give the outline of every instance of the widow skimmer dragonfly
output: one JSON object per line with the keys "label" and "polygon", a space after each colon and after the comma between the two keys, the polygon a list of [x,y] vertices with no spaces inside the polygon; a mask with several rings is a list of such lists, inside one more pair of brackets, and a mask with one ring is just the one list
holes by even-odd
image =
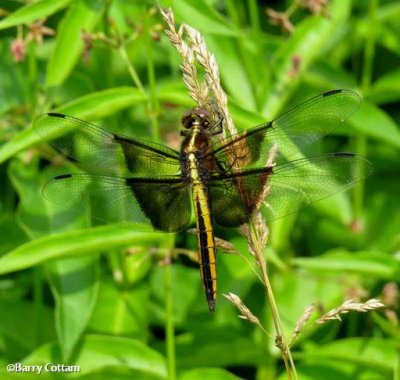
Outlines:
{"label": "widow skimmer dragonfly", "polygon": [[[220,123],[212,123],[211,112],[197,107],[182,118],[184,140],[180,152],[156,143],[114,134],[87,122],[63,114],[50,113],[39,116],[34,123],[34,130],[60,152],[74,161],[85,173],[57,175],[43,187],[44,198],[63,205],[82,205],[88,208],[92,217],[103,221],[118,223],[137,230],[159,230],[167,232],[175,232],[189,227],[192,221],[192,204],[197,228],[199,263],[207,301],[210,312],[215,310],[217,282],[216,269],[216,249],[213,228],[214,223],[224,227],[236,227],[249,221],[250,216],[261,200],[267,184],[269,191],[263,210],[266,220],[273,220],[294,212],[303,204],[309,204],[345,189],[371,173],[371,164],[363,158],[349,153],[331,153],[305,158],[303,154],[306,147],[324,136],[356,111],[360,103],[360,96],[353,91],[341,89],[323,93],[294,108],[271,122],[249,129],[218,142],[212,142],[211,136],[221,132]],[[272,146],[277,146],[282,157],[302,156],[287,163],[280,158],[277,165],[265,164]]]}

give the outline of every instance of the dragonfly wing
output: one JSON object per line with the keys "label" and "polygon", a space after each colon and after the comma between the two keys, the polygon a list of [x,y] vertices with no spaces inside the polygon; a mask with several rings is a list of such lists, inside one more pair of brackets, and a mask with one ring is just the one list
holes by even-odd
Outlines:
{"label": "dragonfly wing", "polygon": [[362,98],[354,91],[342,89],[323,93],[290,110],[273,121],[247,130],[231,137],[223,142],[214,144],[205,155],[209,156],[214,155],[225,168],[242,168],[256,166],[265,166],[271,147],[277,145],[279,152],[286,157],[301,152],[311,144],[325,136],[349,117],[358,109]]}
{"label": "dragonfly wing", "polygon": [[179,153],[167,147],[143,140],[130,138],[114,134],[87,122],[65,115],[54,113],[49,113],[39,116],[35,121],[33,127],[36,133],[67,157],[71,158],[82,168],[94,173],[127,177],[132,176],[173,175],[179,173],[180,169]]}
{"label": "dragonfly wing", "polygon": [[209,188],[213,217],[217,224],[226,227],[236,227],[247,222],[251,213],[254,209],[259,201],[264,185],[269,182],[269,178],[272,173],[272,167],[245,171],[231,172],[214,174],[209,182]]}
{"label": "dragonfly wing", "polygon": [[64,207],[78,207],[95,219],[111,223],[118,223],[134,229],[147,231],[158,230],[169,232],[174,232],[188,227],[191,220],[190,188],[178,177],[129,179],[116,177],[84,174],[65,174],[53,178],[43,187],[43,194],[45,198]]}
{"label": "dragonfly wing", "polygon": [[[357,182],[371,174],[372,166],[367,160],[362,157],[347,153],[333,153],[292,161],[272,168],[270,167],[234,172],[225,176],[218,174],[210,182],[210,189],[213,214],[217,223],[223,226],[232,227],[247,222],[251,213],[264,195],[263,191],[267,185],[269,191],[262,208],[267,220],[273,220],[294,213],[301,207],[315,202],[352,186]],[[237,185],[242,181],[241,187]]]}
{"label": "dragonfly wing", "polygon": [[273,220],[296,212],[299,208],[323,199],[343,190],[350,188],[356,183],[370,175],[373,170],[371,163],[363,157],[348,153],[331,153],[310,158],[297,160],[277,166],[270,181],[271,191],[266,200],[266,206],[267,220]]}

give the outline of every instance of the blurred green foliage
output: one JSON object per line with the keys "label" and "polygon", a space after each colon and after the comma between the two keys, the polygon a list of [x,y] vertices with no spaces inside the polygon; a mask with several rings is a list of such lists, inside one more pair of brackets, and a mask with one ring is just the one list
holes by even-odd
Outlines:
{"label": "blurred green foliage", "polygon": [[[268,338],[247,322],[237,318],[237,310],[220,295],[216,314],[208,314],[197,267],[180,255],[171,265],[159,265],[171,246],[196,250],[196,239],[183,231],[173,239],[162,233],[145,234],[104,225],[85,229],[78,211],[56,212],[39,194],[44,180],[71,167],[44,144],[29,126],[37,115],[51,110],[93,121],[115,132],[165,142],[177,147],[180,118],[184,110],[192,106],[179,71],[180,57],[161,30],[162,21],[153,1],[101,0],[40,0],[27,3],[5,0],[0,3],[0,187],[0,379],[16,377],[5,369],[8,363],[41,364],[50,362],[81,365],[80,379],[235,379],[286,379],[274,340],[274,332],[265,291],[252,271],[239,256],[218,254],[219,294],[231,292],[238,294],[272,335]],[[267,261],[284,327],[288,337],[307,304],[316,303],[321,313],[340,305],[344,299],[381,298],[389,307],[368,314],[348,313],[342,321],[310,326],[300,334],[293,351],[300,379],[400,379],[398,304],[400,233],[400,128],[400,3],[395,0],[331,0],[322,16],[288,1],[178,0],[159,2],[173,8],[177,23],[186,23],[199,30],[219,63],[222,83],[228,95],[230,112],[239,130],[269,120],[290,107],[315,94],[335,88],[354,88],[365,98],[362,107],[346,124],[313,149],[320,151],[352,151],[370,158],[376,172],[353,191],[334,196],[287,218],[271,223]],[[290,19],[294,28],[290,34],[270,24],[265,11],[266,3],[276,11],[295,10]],[[217,235],[229,240],[246,256],[247,243],[235,230],[217,230]],[[81,37],[100,32],[116,41],[126,40],[124,47]],[[40,378],[55,378],[53,373],[43,373]],[[31,372],[18,377],[31,378]],[[135,253],[126,256],[128,248]]]}

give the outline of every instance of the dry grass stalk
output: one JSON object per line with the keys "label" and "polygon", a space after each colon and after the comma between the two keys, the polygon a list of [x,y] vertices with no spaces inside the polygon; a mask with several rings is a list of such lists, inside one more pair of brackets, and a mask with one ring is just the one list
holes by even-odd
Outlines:
{"label": "dry grass stalk", "polygon": [[297,322],[288,345],[291,347],[300,333],[303,329],[306,324],[309,320],[311,316],[315,309],[315,304],[311,304],[306,306],[302,316],[300,318]]}
{"label": "dry grass stalk", "polygon": [[248,224],[240,226],[240,232],[247,238],[248,242],[248,248],[251,255],[255,258],[259,265],[263,262],[265,265],[265,261],[263,253],[268,240],[269,232],[264,220],[259,212],[255,211],[252,216],[250,225]]}
{"label": "dry grass stalk", "polygon": [[182,58],[182,62],[180,66],[183,75],[183,79],[191,97],[199,106],[203,106],[207,102],[208,94],[207,88],[198,82],[198,75],[196,65],[194,64],[195,54],[188,44],[184,41],[183,36],[184,30],[182,25],[176,32],[174,16],[171,7],[165,10],[160,7],[160,12],[166,23],[169,29],[164,31],[172,43],[178,51]]}
{"label": "dry grass stalk", "polygon": [[226,253],[233,254],[238,254],[238,252],[233,244],[223,239],[216,237],[215,236],[215,241],[216,247]]}
{"label": "dry grass stalk", "polygon": [[[182,58],[181,69],[183,73],[183,79],[191,97],[199,106],[204,106],[209,100],[210,94],[212,94],[212,98],[216,103],[223,117],[223,123],[230,134],[235,134],[236,130],[227,108],[227,97],[221,86],[219,76],[219,69],[214,55],[209,52],[202,36],[197,30],[185,24],[181,25],[178,31],[176,31],[174,17],[171,7],[165,10],[160,7],[160,12],[167,24],[168,28],[166,33],[172,43],[178,51]],[[204,70],[205,74],[205,81],[201,83],[198,80],[198,73],[196,65],[196,60]]]}
{"label": "dry grass stalk", "polygon": [[363,303],[356,302],[353,300],[346,300],[342,305],[337,308],[331,310],[327,313],[322,316],[322,317],[315,321],[316,324],[321,324],[331,320],[337,320],[342,321],[340,314],[345,314],[351,311],[365,312],[376,309],[386,307],[386,305],[379,300],[375,299],[371,299]]}
{"label": "dry grass stalk", "polygon": [[246,320],[247,320],[251,323],[256,324],[266,335],[270,336],[270,335],[264,328],[261,324],[258,318],[253,314],[252,313],[243,302],[237,295],[233,293],[229,293],[228,295],[224,294],[223,295],[223,296],[236,306],[240,312],[239,318]]}
{"label": "dry grass stalk", "polygon": [[263,218],[260,212],[257,210],[253,212],[249,225],[241,226],[240,232],[248,238],[248,247],[250,254],[254,257],[261,274],[262,281],[267,291],[268,298],[271,306],[271,310],[276,331],[275,345],[280,349],[285,366],[285,368],[288,379],[291,379],[293,374],[294,379],[298,379],[295,365],[290,351],[290,347],[286,341],[283,328],[279,314],[273,291],[267,272],[267,265],[264,253],[269,234],[269,231]]}

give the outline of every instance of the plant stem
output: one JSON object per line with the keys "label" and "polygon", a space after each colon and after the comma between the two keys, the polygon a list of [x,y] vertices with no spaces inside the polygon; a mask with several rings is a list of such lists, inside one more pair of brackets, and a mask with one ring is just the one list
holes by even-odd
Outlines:
{"label": "plant stem", "polygon": [[[369,3],[368,14],[369,22],[369,26],[364,48],[364,62],[361,81],[361,89],[364,96],[368,93],[372,79],[374,52],[375,54],[376,22],[377,16],[378,0],[371,0]],[[362,212],[364,200],[365,181],[359,181],[354,188],[354,198],[353,211],[355,220],[359,219]],[[362,156],[365,156],[367,152],[367,141],[365,136],[359,133],[355,140],[355,149],[357,153]]]}
{"label": "plant stem", "polygon": [[38,80],[37,71],[36,48],[36,43],[33,39],[28,45],[28,74],[30,87],[30,91],[31,113],[33,119],[36,115],[37,98],[38,90]]}
{"label": "plant stem", "polygon": [[[175,341],[174,316],[172,285],[172,273],[171,264],[169,261],[164,268],[164,276],[165,298],[165,311],[166,317],[165,321],[166,341],[166,350],[168,373],[168,380],[176,380],[176,364]],[[171,251],[174,245],[174,237],[172,237],[169,242],[170,250],[168,260],[171,261]]]}
{"label": "plant stem", "polygon": [[123,43],[122,42],[118,48],[118,51],[124,61],[126,65],[130,75],[137,88],[144,94],[145,94],[145,90],[136,72],[136,71],[130,61],[125,47]]}
{"label": "plant stem", "polygon": [[248,2],[248,6],[250,21],[252,29],[257,35],[259,34],[261,30],[257,4],[257,0],[251,0]]}
{"label": "plant stem", "polygon": [[39,346],[42,342],[42,332],[43,330],[41,324],[42,317],[43,311],[43,278],[42,267],[40,266],[33,269],[33,296],[35,312],[34,315],[34,320],[32,321],[33,325],[32,327],[35,329],[35,345]]}
{"label": "plant stem", "polygon": [[[282,353],[282,357],[284,361],[286,373],[289,380],[292,379],[291,373],[293,373],[294,379],[298,379],[296,368],[292,357],[290,349],[286,341],[278,309],[271,284],[266,269],[266,262],[263,250],[263,244],[256,243],[257,248],[255,252],[257,262],[261,272],[261,276],[266,288],[269,301],[271,307],[272,315],[277,336],[276,337],[276,342]],[[250,223],[251,233],[253,237],[252,240],[255,242],[261,242],[260,235],[257,225],[258,223],[254,217],[252,223]]]}
{"label": "plant stem", "polygon": [[148,111],[150,116],[152,127],[152,133],[154,141],[159,141],[160,137],[159,128],[158,118],[159,112],[159,105],[156,93],[154,60],[153,57],[153,45],[149,28],[149,15],[146,20],[146,48],[147,66],[147,70],[149,89],[149,94]]}

